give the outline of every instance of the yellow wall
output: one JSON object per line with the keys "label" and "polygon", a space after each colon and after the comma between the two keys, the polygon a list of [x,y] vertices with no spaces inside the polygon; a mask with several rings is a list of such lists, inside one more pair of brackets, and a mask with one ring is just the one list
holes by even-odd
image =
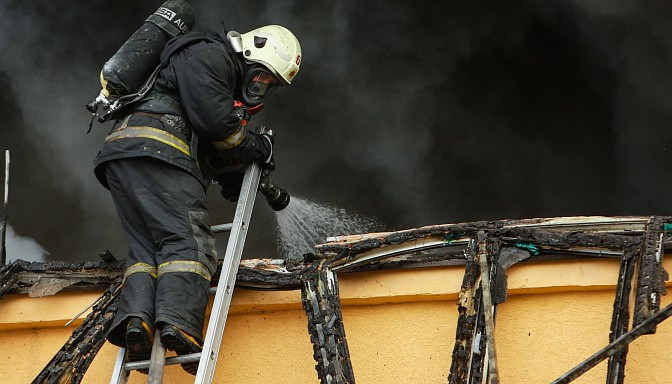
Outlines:
{"label": "yellow wall", "polygon": [[[438,268],[344,274],[339,277],[345,326],[357,383],[446,383],[454,343],[457,312],[455,303],[463,275],[463,267]],[[498,307],[496,322],[496,343],[499,371],[503,383],[547,383],[561,375],[607,344],[619,262],[612,260],[594,260],[515,265],[509,271],[509,298]],[[216,375],[216,382],[237,383],[318,383],[299,291],[271,292],[238,289],[234,296]],[[62,324],[98,297],[99,292],[80,292],[35,299],[22,295],[9,295],[0,300],[0,382],[29,383],[58,350],[81,320],[65,329]],[[672,383],[672,350],[668,347],[672,339],[672,320],[659,324],[657,334],[643,337],[631,344],[626,367],[626,383]],[[84,383],[107,383],[118,349],[106,344],[86,374]],[[602,363],[575,381],[579,383],[605,382],[606,363]],[[193,381],[193,377],[174,366],[166,367],[166,382],[179,383]],[[146,376],[133,372],[131,383],[146,383]],[[663,306],[672,300],[664,296]],[[666,262],[666,269],[670,270],[672,262]]]}

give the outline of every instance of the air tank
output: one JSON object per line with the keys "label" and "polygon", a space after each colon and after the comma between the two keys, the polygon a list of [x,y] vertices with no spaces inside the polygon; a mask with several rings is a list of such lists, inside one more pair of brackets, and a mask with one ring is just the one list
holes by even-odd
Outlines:
{"label": "air tank", "polygon": [[104,65],[100,75],[100,79],[102,87],[102,94],[113,98],[134,93],[141,87],[160,63],[160,55],[167,41],[176,36],[188,33],[195,24],[195,18],[191,6],[183,0],[167,0],[156,11],[147,18],[141,26],[119,49]]}

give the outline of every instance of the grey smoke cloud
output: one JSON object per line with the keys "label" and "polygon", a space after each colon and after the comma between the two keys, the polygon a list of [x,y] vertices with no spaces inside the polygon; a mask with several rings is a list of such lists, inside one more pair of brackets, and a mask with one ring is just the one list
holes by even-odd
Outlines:
{"label": "grey smoke cloud", "polygon": [[[287,26],[299,37],[304,51],[301,72],[292,88],[278,92],[252,123],[266,125],[277,132],[275,182],[296,195],[378,219],[390,230],[431,224],[488,219],[581,215],[669,214],[672,186],[669,171],[672,132],[669,128],[672,57],[670,7],[664,0],[628,4],[595,0],[553,3],[529,0],[510,5],[453,2],[369,1],[264,1],[226,2],[193,0],[198,30],[214,30],[222,20],[228,28],[243,32],[270,22]],[[3,117],[0,148],[13,151],[9,220],[20,234],[34,239],[48,251],[52,259],[96,259],[95,253],[108,248],[121,259],[127,249],[108,192],[95,181],[92,162],[110,126],[95,124],[91,133],[85,134],[90,117],[83,106],[99,92],[98,74],[103,64],[162,1],[79,2],[65,6],[51,2],[40,4],[11,0],[0,3],[4,21],[0,28],[0,111]],[[255,209],[246,253],[271,257],[275,250],[275,215],[260,202]],[[212,189],[209,193],[213,223],[229,222],[234,208]]]}
{"label": "grey smoke cloud", "polygon": [[6,235],[6,245],[7,257],[6,261],[9,263],[18,259],[31,262],[44,262],[49,254],[38,242],[31,238],[16,233],[11,225],[8,225]]}

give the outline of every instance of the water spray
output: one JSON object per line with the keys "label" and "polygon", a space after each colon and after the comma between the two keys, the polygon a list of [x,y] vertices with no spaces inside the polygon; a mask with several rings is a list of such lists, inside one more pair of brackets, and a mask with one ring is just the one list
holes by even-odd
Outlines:
{"label": "water spray", "polygon": [[345,209],[309,200],[300,196],[293,196],[291,203],[286,209],[276,214],[278,235],[277,246],[279,253],[283,258],[296,261],[301,260],[306,253],[316,253],[314,245],[324,243],[329,236],[340,235],[352,235],[380,231],[383,227],[378,220],[349,211]]}

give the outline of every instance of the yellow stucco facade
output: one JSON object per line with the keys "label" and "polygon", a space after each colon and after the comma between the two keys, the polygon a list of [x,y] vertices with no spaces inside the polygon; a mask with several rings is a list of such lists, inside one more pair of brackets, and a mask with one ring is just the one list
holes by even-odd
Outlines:
{"label": "yellow stucco facade", "polygon": [[[343,318],[355,376],[359,384],[399,383],[446,383],[450,367],[458,315],[456,303],[465,268],[456,266],[342,274],[339,278]],[[563,374],[607,344],[619,267],[618,260],[583,260],[516,264],[508,270],[508,300],[498,306],[496,321],[496,350],[501,382],[508,384],[548,383]],[[215,383],[318,383],[305,316],[301,306],[300,291],[257,291],[236,289],[226,327]],[[4,383],[29,383],[60,348],[83,318],[68,327],[62,327],[70,318],[97,298],[101,292],[77,292],[32,299],[25,295],[7,295],[0,300],[0,381]],[[672,319],[659,324],[656,334],[641,337],[630,345],[626,368],[626,384],[672,383]],[[106,343],[85,375],[84,383],[108,383],[118,349]],[[575,380],[576,384],[605,382],[606,361]],[[193,383],[193,377],[183,372],[179,366],[168,366],[164,378],[167,383]],[[146,383],[146,376],[133,372],[131,383]],[[672,258],[664,262],[666,270],[671,270]],[[663,298],[663,307],[672,301],[670,295]]]}

